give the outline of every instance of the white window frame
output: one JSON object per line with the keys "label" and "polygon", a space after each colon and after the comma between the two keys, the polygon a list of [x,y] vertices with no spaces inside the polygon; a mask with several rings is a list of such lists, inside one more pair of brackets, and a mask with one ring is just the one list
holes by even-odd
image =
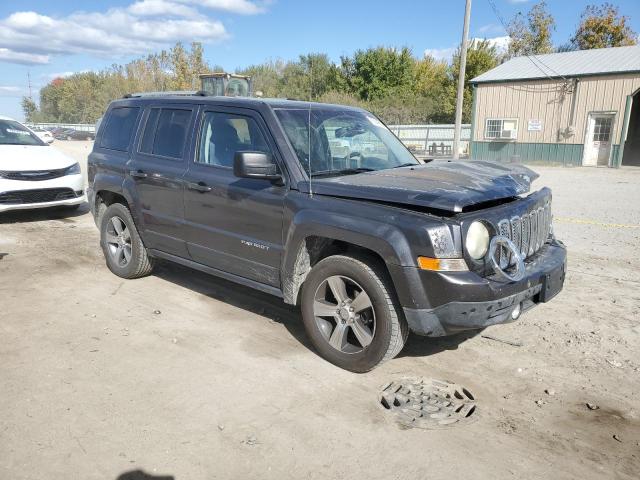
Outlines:
{"label": "white window frame", "polygon": [[[517,138],[519,127],[519,119],[510,117],[494,117],[485,119],[484,138],[488,140],[495,140],[493,141],[502,140],[515,141]],[[500,133],[499,136],[488,136],[488,127],[489,121],[500,121],[501,123]],[[514,135],[509,137],[503,136],[504,128],[504,121],[511,121],[515,122],[515,126]]]}

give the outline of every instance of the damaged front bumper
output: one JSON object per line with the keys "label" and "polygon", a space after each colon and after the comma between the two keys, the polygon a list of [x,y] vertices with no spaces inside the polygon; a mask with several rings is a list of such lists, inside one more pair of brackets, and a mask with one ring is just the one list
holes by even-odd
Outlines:
{"label": "damaged front bumper", "polygon": [[411,287],[399,297],[410,329],[415,333],[426,336],[443,336],[466,330],[481,329],[492,325],[516,320],[521,313],[540,303],[547,302],[562,290],[566,272],[566,249],[563,243],[552,239],[536,255],[525,262],[525,270],[523,278],[515,282],[504,281],[497,276],[484,278],[473,272],[432,272],[415,269],[409,273],[406,268],[392,273],[405,275]]}

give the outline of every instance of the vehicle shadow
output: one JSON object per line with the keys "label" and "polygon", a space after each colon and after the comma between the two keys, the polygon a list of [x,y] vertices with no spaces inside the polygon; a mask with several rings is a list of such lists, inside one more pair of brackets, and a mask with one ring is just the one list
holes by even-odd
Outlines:
{"label": "vehicle shadow", "polygon": [[68,219],[84,215],[89,212],[89,204],[85,202],[76,209],[69,207],[56,207],[9,211],[0,213],[0,224],[21,223],[26,223],[60,219]]}
{"label": "vehicle shadow", "polygon": [[309,350],[315,351],[306,336],[299,308],[284,303],[282,299],[239,284],[188,268],[172,262],[160,261],[153,274],[167,281],[252,313],[265,317],[269,320],[282,324],[293,337]]}
{"label": "vehicle shadow", "polygon": [[[280,298],[204,273],[167,261],[161,261],[153,272],[156,276],[172,283],[233,306],[267,318],[268,320],[281,323],[296,340],[315,354],[315,349],[307,338],[299,308],[284,303]],[[406,346],[397,357],[417,357],[429,356],[449,350],[454,350],[465,341],[478,335],[481,331],[469,331],[445,337],[431,338],[410,334]]]}
{"label": "vehicle shadow", "polygon": [[414,334],[410,334],[407,342],[404,348],[398,356],[398,358],[405,357],[424,357],[451,350],[455,350],[464,342],[480,334],[480,330],[467,331],[443,337],[425,337]]}
{"label": "vehicle shadow", "polygon": [[175,477],[172,475],[163,475],[159,476],[147,474],[147,473],[141,470],[136,470],[132,471],[125,472],[118,476],[116,480],[175,480]]}

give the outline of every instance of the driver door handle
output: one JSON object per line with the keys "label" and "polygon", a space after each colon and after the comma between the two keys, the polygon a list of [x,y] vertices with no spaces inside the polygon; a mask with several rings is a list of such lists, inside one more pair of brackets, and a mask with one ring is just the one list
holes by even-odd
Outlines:
{"label": "driver door handle", "polygon": [[130,174],[131,177],[138,178],[147,178],[148,174],[144,172],[141,170],[130,170],[129,174]]}
{"label": "driver door handle", "polygon": [[205,183],[201,181],[196,183],[191,182],[187,182],[187,188],[191,190],[197,191],[203,193],[209,192],[213,189]]}

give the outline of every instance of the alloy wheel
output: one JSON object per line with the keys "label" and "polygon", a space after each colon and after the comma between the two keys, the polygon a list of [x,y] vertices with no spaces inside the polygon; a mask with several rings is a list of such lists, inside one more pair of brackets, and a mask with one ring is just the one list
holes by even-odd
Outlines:
{"label": "alloy wheel", "polygon": [[319,285],[315,293],[313,308],[316,324],[325,340],[335,349],[348,354],[359,353],[368,347],[374,339],[376,324],[375,314],[371,300],[368,294],[359,284],[349,277],[335,275],[327,278]]}
{"label": "alloy wheel", "polygon": [[106,233],[106,242],[109,254],[114,262],[121,267],[126,267],[131,260],[132,254],[132,244],[130,232],[125,223],[119,216],[112,216],[107,224]]}

